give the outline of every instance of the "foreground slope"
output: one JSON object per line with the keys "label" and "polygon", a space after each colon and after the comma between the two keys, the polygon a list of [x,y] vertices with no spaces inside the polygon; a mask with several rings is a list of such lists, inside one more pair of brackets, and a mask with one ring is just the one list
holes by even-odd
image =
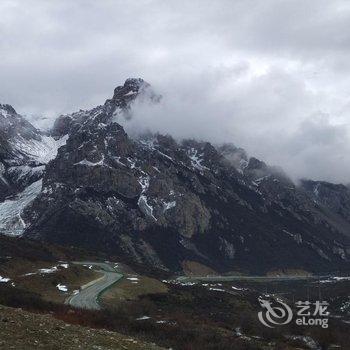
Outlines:
{"label": "foreground slope", "polygon": [[100,329],[93,329],[65,323],[50,316],[31,313],[20,309],[14,309],[0,305],[1,318],[0,337],[0,348],[13,349],[75,349],[79,348],[86,349],[105,349],[156,350],[161,348],[153,344],[147,343],[118,333]]}

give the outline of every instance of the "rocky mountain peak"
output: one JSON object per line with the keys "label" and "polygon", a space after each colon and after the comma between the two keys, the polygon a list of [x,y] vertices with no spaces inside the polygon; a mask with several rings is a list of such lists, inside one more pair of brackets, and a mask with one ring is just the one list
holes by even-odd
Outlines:
{"label": "rocky mountain peak", "polygon": [[[274,268],[304,268],[317,271],[341,268],[349,262],[350,202],[349,190],[325,185],[315,191],[316,184],[311,184],[309,189],[295,186],[282,171],[246,154],[244,150],[230,144],[215,147],[208,142],[195,140],[177,140],[169,135],[148,133],[135,138],[129,137],[122,126],[124,119],[132,115],[136,99],[145,99],[146,103],[158,102],[161,97],[154,92],[150,84],[141,79],[131,78],[114,90],[113,96],[102,105],[62,116],[57,119],[52,134],[55,138],[42,135],[40,144],[32,141],[25,143],[18,137],[14,143],[10,139],[11,155],[4,157],[0,169],[2,192],[0,215],[0,232],[9,232],[15,228],[18,234],[62,244],[81,246],[119,255],[131,261],[165,270],[180,271],[189,260],[199,263],[218,271],[246,270],[262,274]],[[24,119],[6,107],[12,118]],[[9,194],[14,196],[10,201],[6,199]],[[11,210],[15,205],[20,211]]]}
{"label": "rocky mountain peak", "polygon": [[17,113],[11,105],[7,104],[0,104],[0,133],[3,139],[7,140],[20,137],[24,139],[33,139],[40,140],[40,132],[31,124],[27,120]]}
{"label": "rocky mountain peak", "polygon": [[247,168],[250,170],[257,170],[266,171],[267,169],[267,165],[265,163],[254,157],[251,157],[249,160]]}
{"label": "rocky mountain peak", "polygon": [[145,101],[149,101],[156,103],[160,101],[161,96],[155,93],[150,84],[140,78],[128,78],[122,86],[117,86],[114,90],[113,96],[111,99],[107,99],[104,104],[96,107],[90,110],[81,110],[75,113],[62,115],[57,118],[51,131],[51,135],[55,137],[61,137],[64,135],[71,134],[83,129],[96,129],[113,122],[119,121],[120,116],[126,119],[131,118],[131,104],[137,99],[141,99]]}
{"label": "rocky mountain peak", "polygon": [[128,78],[122,86],[118,86],[114,89],[114,93],[112,98],[113,102],[121,99],[125,99],[129,100],[131,99],[142,90],[150,87],[150,84],[149,84],[142,79],[140,78]]}
{"label": "rocky mountain peak", "polygon": [[0,104],[0,115],[4,115],[4,111],[5,112],[13,114],[16,114],[16,111],[15,110],[11,105],[7,104]]}
{"label": "rocky mountain peak", "polygon": [[112,99],[106,100],[105,105],[109,114],[120,114],[120,111],[128,117],[128,113],[130,113],[130,107],[133,101],[137,98],[142,99],[156,103],[160,101],[161,96],[155,92],[149,83],[144,80],[140,78],[128,78],[122,86],[118,86],[114,89],[114,93]]}
{"label": "rocky mountain peak", "polygon": [[220,154],[241,173],[243,173],[244,169],[247,167],[249,158],[245,150],[241,148],[237,148],[236,146],[231,143],[226,143],[218,146],[217,145],[217,149],[219,153]]}
{"label": "rocky mountain peak", "polygon": [[137,92],[144,88],[150,87],[150,84],[141,78],[128,78],[124,83],[123,88],[128,89],[129,89],[132,91]]}
{"label": "rocky mountain peak", "polygon": [[136,97],[140,94],[144,94],[146,90],[150,89],[151,86],[141,78],[128,78],[122,86],[117,86],[114,90],[113,96],[111,99],[107,99],[104,105],[106,108],[108,113],[112,114],[120,112],[120,109],[124,111],[128,110],[131,102],[135,100]]}

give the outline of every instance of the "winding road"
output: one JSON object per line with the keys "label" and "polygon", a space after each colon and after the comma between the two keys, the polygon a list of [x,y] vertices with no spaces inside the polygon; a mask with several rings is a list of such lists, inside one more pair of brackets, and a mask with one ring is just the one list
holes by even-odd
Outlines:
{"label": "winding road", "polygon": [[97,310],[101,309],[98,300],[99,296],[109,287],[123,278],[123,275],[115,270],[115,268],[112,264],[108,263],[98,262],[74,262],[75,264],[84,265],[94,266],[96,270],[97,270],[104,275],[99,278],[90,282],[84,286],[83,285],[78,293],[72,295],[66,299],[65,303],[78,308]]}

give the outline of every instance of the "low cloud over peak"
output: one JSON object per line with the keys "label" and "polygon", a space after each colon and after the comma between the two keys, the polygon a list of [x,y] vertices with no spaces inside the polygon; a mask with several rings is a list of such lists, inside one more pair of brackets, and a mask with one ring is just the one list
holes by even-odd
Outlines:
{"label": "low cloud over peak", "polygon": [[130,2],[118,1],[27,1],[5,0],[0,3],[0,49],[2,56],[0,63],[0,101],[14,106],[18,112],[35,116],[36,124],[40,123],[39,115],[44,115],[46,126],[60,114],[93,107],[104,102],[116,86],[131,76],[140,76],[150,83],[164,97],[158,105],[135,105],[134,118],[126,123],[128,127],[146,127],[180,137],[196,137],[214,142],[232,142],[246,149],[250,154],[283,167],[293,178],[306,177],[349,183],[350,145],[349,133],[350,91],[350,39],[349,35],[350,7],[347,1],[312,0],[307,2],[294,0],[280,2],[251,0],[245,1],[196,1],[164,2],[159,0]]}

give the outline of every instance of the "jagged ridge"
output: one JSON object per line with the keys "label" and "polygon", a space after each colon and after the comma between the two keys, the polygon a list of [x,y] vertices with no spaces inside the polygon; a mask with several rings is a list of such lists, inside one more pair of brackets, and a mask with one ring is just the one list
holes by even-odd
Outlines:
{"label": "jagged ridge", "polygon": [[58,117],[51,134],[56,137],[69,136],[66,144],[59,149],[57,157],[46,165],[41,194],[24,210],[22,217],[28,225],[25,235],[62,244],[77,245],[109,252],[139,263],[166,270],[181,271],[184,265],[194,261],[221,272],[236,270],[258,273],[264,273],[273,269],[300,268],[311,271],[327,271],[346,268],[349,257],[349,239],[346,235],[350,228],[348,202],[340,205],[344,213],[323,201],[315,199],[305,186],[297,186],[278,168],[271,167],[254,158],[248,158],[244,151],[232,145],[214,146],[209,143],[192,140],[176,141],[169,135],[150,134],[133,139],[128,136],[119,122],[132,114],[132,105],[136,98],[148,98],[156,103],[160,98],[147,83],[140,79],[128,79],[124,85],[116,88],[113,97],[100,106],[88,111],[82,111]]}

